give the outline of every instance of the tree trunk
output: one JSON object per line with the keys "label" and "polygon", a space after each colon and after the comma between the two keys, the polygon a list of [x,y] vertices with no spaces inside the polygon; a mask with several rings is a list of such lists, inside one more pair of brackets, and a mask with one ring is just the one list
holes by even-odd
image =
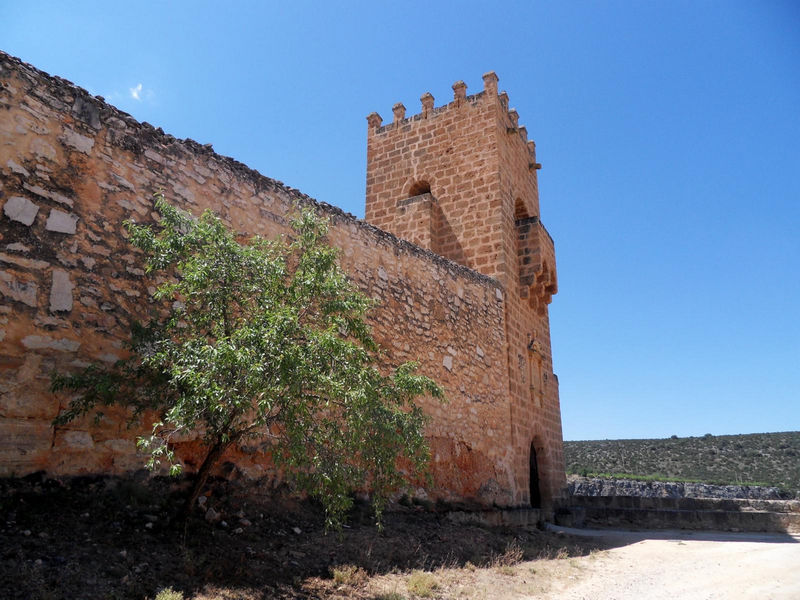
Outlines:
{"label": "tree trunk", "polygon": [[231,442],[225,443],[217,441],[209,450],[200,468],[197,473],[191,492],[184,505],[182,511],[183,518],[188,517],[193,506],[209,477],[211,470]]}

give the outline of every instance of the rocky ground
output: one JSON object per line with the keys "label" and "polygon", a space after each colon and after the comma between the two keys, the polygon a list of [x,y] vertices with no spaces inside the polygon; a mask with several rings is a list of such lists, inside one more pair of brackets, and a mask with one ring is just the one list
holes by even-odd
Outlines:
{"label": "rocky ground", "polygon": [[148,599],[171,587],[182,598],[395,598],[415,597],[413,592],[391,595],[376,592],[369,582],[392,576],[409,576],[448,568],[466,570],[508,568],[523,561],[544,557],[585,556],[602,545],[600,541],[541,531],[535,528],[509,529],[454,523],[432,507],[400,506],[385,516],[383,531],[376,530],[369,509],[358,507],[341,533],[325,533],[319,507],[272,490],[217,482],[205,500],[205,512],[199,510],[184,522],[176,517],[185,489],[168,480],[91,478],[60,481],[31,476],[24,479],[0,481],[0,599],[115,598]]}

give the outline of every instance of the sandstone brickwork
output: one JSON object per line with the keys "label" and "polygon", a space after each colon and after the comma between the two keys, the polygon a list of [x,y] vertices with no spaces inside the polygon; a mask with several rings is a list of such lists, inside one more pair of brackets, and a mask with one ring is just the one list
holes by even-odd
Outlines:
{"label": "sandstone brickwork", "polygon": [[[537,504],[536,494],[552,499],[564,485],[562,437],[557,379],[552,369],[548,306],[557,287],[553,242],[540,219],[535,145],[519,122],[517,112],[508,108],[508,95],[498,92],[498,77],[492,72],[483,75],[484,90],[468,97],[464,81],[455,82],[453,101],[436,109],[430,92],[421,96],[422,112],[409,118],[403,105],[395,105],[393,122],[384,126],[378,113],[368,115],[368,139],[366,221],[497,280],[505,291],[505,336],[508,370],[507,388],[511,429],[510,443],[517,486],[516,502]],[[528,480],[535,471],[539,486]]]}
{"label": "sandstone brickwork", "polygon": [[[551,241],[538,220],[538,200],[530,194],[536,174],[518,194],[526,204],[524,244],[512,212],[494,213],[500,198],[518,171],[527,175],[530,152],[520,132],[501,142],[486,124],[483,141],[496,144],[475,168],[475,210],[465,210],[475,218],[443,233],[443,218],[455,223],[448,194],[439,189],[438,169],[429,171],[433,186],[403,206],[426,225],[401,231],[375,215],[375,206],[368,195],[368,224],[260,174],[193,141],[177,139],[118,110],[63,79],[50,76],[0,52],[0,433],[0,476],[18,476],[41,470],[57,475],[128,472],[142,467],[134,442],[141,429],[129,428],[121,408],[108,409],[96,423],[91,418],[54,429],[51,422],[66,401],[49,393],[50,372],[79,368],[93,362],[109,364],[123,356],[131,322],[148,316],[153,282],[143,273],[140,254],[128,243],[122,220],[153,221],[152,194],[162,190],[168,200],[197,215],[209,207],[241,234],[273,237],[287,232],[287,216],[296,204],[311,205],[331,220],[330,242],[342,249],[342,265],[363,290],[381,303],[371,317],[377,341],[384,347],[387,366],[414,359],[447,390],[448,404],[421,400],[432,419],[427,431],[432,450],[433,486],[426,492],[431,498],[503,506],[526,505],[529,500],[530,444],[536,444],[543,501],[548,502],[565,485],[556,381],[551,368],[547,305],[556,283]],[[226,455],[223,471],[251,477],[274,476],[265,447],[251,443]],[[461,99],[464,109],[509,119],[496,92]],[[519,145],[526,156],[508,163],[509,172],[494,174],[488,170],[500,147],[511,156]],[[375,159],[375,140],[413,123],[402,116],[395,126],[370,128],[369,153]],[[177,449],[188,468],[197,467],[197,442],[187,441]],[[434,109],[432,97],[422,101],[433,121],[450,110]],[[390,198],[402,201],[412,182]],[[551,280],[538,280],[546,265]],[[458,200],[470,203],[466,187]]]}

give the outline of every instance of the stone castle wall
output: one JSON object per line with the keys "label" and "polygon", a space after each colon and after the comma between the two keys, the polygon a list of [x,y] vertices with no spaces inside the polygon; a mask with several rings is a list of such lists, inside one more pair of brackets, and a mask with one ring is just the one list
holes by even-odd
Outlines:
{"label": "stone castle wall", "polygon": [[557,288],[553,242],[540,220],[535,146],[519,123],[516,111],[508,109],[508,96],[497,89],[498,77],[493,73],[485,74],[483,91],[467,96],[464,82],[455,82],[453,101],[435,109],[432,94],[422,95],[422,112],[408,118],[403,104],[394,105],[392,122],[383,126],[381,116],[373,112],[368,118],[366,219],[373,224],[497,280],[508,291],[504,308],[508,374],[508,395],[511,435],[510,442],[521,504],[529,502],[532,454],[535,450],[541,494],[545,499],[556,496],[564,484],[562,439],[557,377],[553,373],[549,325],[548,305]]}
{"label": "stone castle wall", "polygon": [[[48,392],[50,372],[119,358],[132,319],[145,317],[149,290],[137,254],[124,237],[123,219],[152,220],[152,193],[162,189],[169,200],[195,213],[210,207],[240,233],[274,236],[286,230],[286,216],[294,202],[314,203],[306,196],[195,143],[175,139],[116,110],[79,89],[3,55],[0,94],[0,194],[3,210],[0,220],[0,312],[0,474],[19,475],[43,469],[53,473],[123,472],[142,465],[134,450],[135,431],[127,430],[119,414],[110,410],[97,427],[87,421],[54,430],[50,422],[59,410],[59,400]],[[443,406],[428,400],[426,410],[433,418],[429,429],[438,495],[448,498],[475,497],[505,505],[513,501],[514,483],[508,446],[509,424],[504,394],[506,365],[503,348],[504,292],[497,282],[434,256],[322,203],[315,205],[331,219],[331,242],[342,249],[342,264],[368,294],[381,302],[373,318],[375,334],[393,364],[414,359],[446,388],[449,402]],[[268,463],[251,447],[231,461],[251,475],[262,474]],[[188,448],[185,457],[190,465],[195,458]]]}
{"label": "stone castle wall", "polygon": [[[196,214],[210,207],[232,228],[244,234],[272,237],[287,231],[287,215],[296,203],[313,205],[331,220],[330,242],[341,249],[342,265],[366,293],[381,303],[372,316],[375,335],[391,365],[418,359],[422,372],[436,379],[446,390],[448,404],[421,400],[432,419],[427,431],[432,451],[433,497],[453,501],[468,499],[504,506],[523,504],[527,497],[527,449],[534,434],[529,423],[521,432],[514,411],[536,412],[530,423],[553,421],[552,411],[533,411],[532,405],[509,397],[517,364],[511,362],[507,339],[531,328],[508,322],[518,317],[520,299],[511,281],[471,269],[468,261],[452,262],[264,176],[191,140],[179,140],[133,118],[77,87],[0,53],[0,430],[0,476],[11,476],[44,470],[52,474],[123,473],[142,467],[133,442],[140,431],[127,428],[121,409],[109,409],[97,424],[89,419],[54,429],[51,422],[66,401],[49,393],[50,373],[119,359],[133,319],[146,318],[152,284],[142,271],[140,254],[127,242],[123,219],[152,222],[152,194],[162,190],[169,201]],[[263,446],[241,446],[226,457],[228,466],[252,477],[272,474]],[[559,414],[557,433],[538,430],[548,457],[546,490],[553,495],[563,477]],[[198,447],[189,441],[177,450],[189,468],[198,465]],[[549,331],[543,326],[539,335],[546,340],[546,369],[551,373]],[[510,240],[508,251],[517,254],[516,240]],[[558,449],[550,438],[558,436]]]}

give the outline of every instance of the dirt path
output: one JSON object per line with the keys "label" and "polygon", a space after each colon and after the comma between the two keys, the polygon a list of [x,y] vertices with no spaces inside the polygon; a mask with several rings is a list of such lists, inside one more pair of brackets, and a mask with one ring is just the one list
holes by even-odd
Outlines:
{"label": "dirt path", "polygon": [[[760,534],[741,534],[694,532],[589,532],[585,533],[613,539],[620,546],[586,557],[570,559],[570,569],[556,575],[548,592],[531,598],[569,600],[601,600],[720,599],[800,600],[800,536]],[[581,530],[567,530],[578,534]]]}
{"label": "dirt path", "polygon": [[457,568],[436,570],[430,574],[430,594],[419,593],[408,575],[389,575],[372,580],[370,598],[406,598],[427,597],[450,600],[466,598],[477,600],[800,600],[800,535],[692,532],[629,532],[552,528],[552,531],[602,540],[608,549],[581,556],[564,556],[485,568]]}

